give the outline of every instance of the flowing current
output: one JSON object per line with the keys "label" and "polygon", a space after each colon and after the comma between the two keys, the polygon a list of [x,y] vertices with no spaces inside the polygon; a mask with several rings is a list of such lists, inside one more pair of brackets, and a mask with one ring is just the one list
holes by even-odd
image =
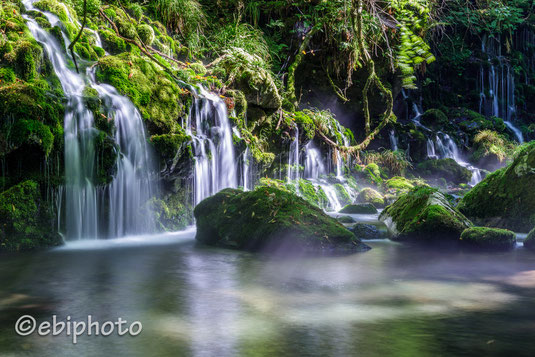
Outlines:
{"label": "flowing current", "polygon": [[233,141],[232,127],[229,120],[225,103],[219,97],[200,88],[190,112],[186,126],[186,131],[193,139],[195,161],[194,170],[194,205],[225,188],[238,186],[237,166]]}
{"label": "flowing current", "polygon": [[[96,83],[92,74],[85,76],[78,74],[67,65],[67,55],[56,39],[38,25],[35,20],[26,16],[29,29],[34,37],[44,48],[62,85],[67,101],[64,123],[65,155],[65,166],[64,209],[58,213],[64,217],[67,240],[107,237],[113,237],[150,232],[154,229],[151,209],[140,210],[156,190],[150,179],[153,171],[141,115],[127,97],[120,96],[112,86]],[[84,104],[82,94],[86,84],[96,89],[107,111],[108,120],[113,120],[115,125],[115,134],[113,139],[117,153],[116,172],[111,183],[103,187],[96,186],[96,172],[98,168],[97,152],[95,143],[99,132],[95,127],[93,115]],[[47,12],[43,12],[53,27],[61,24],[57,16]],[[28,0],[23,2],[27,10],[41,11],[33,7],[34,0]],[[66,49],[70,43],[67,36],[63,33]],[[109,222],[109,226],[105,227],[104,222]],[[98,35],[93,32],[99,42]]]}

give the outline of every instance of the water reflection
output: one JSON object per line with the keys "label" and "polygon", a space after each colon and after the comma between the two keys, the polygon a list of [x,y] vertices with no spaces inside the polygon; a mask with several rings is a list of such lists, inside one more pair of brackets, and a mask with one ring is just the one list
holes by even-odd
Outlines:
{"label": "water reflection", "polygon": [[[505,353],[526,354],[534,350],[529,340],[535,331],[535,255],[521,249],[500,254],[475,254],[429,251],[383,241],[370,242],[374,249],[364,254],[329,258],[296,257],[282,259],[197,246],[193,239],[194,231],[177,235],[140,238],[118,242],[104,242],[92,247],[71,246],[51,252],[1,256],[0,272],[0,352],[15,355],[60,356],[77,354],[98,356],[115,354],[140,355],[230,356],[243,355],[348,355],[371,356],[398,355],[497,355]],[[143,322],[143,331],[138,337],[80,337],[77,346],[67,337],[16,337],[13,331],[13,322],[24,313],[30,313],[40,320],[48,319],[53,315],[83,319],[89,314],[102,321],[121,318]],[[146,239],[155,239],[160,244],[148,245]]]}

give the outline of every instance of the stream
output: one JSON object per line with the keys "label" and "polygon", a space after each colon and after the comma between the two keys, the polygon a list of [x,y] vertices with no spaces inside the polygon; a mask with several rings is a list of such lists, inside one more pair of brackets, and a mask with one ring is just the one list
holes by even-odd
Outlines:
{"label": "stream", "polygon": [[[366,241],[373,249],[366,253],[337,257],[274,257],[201,246],[195,243],[193,228],[183,232],[149,236],[124,237],[120,239],[76,241],[51,251],[2,255],[0,262],[0,349],[7,356],[80,355],[88,356],[127,355],[233,356],[237,355],[362,356],[457,356],[532,355],[535,325],[535,256],[521,247],[506,253],[466,253],[430,251],[382,240]],[[41,337],[35,334],[25,337],[16,336],[14,322],[25,313],[34,316],[38,321],[51,320],[51,315],[81,321],[89,315],[99,321],[114,320],[141,321],[144,330],[137,336],[80,336],[76,345],[65,335]],[[369,221],[373,218],[365,215],[359,221]]]}

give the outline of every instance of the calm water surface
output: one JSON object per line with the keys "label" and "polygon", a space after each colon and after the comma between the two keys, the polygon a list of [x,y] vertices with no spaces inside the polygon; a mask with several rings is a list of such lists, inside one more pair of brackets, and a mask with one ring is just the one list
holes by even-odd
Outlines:
{"label": "calm water surface", "polygon": [[[276,258],[199,246],[194,241],[195,232],[191,230],[176,234],[79,243],[51,251],[0,256],[0,356],[123,356],[237,356],[531,356],[535,355],[535,255],[520,247],[512,252],[493,254],[473,254],[422,250],[386,241],[367,242],[373,249],[366,253],[342,257],[308,257]],[[143,330],[139,336],[81,336],[75,346],[67,335],[18,337],[14,331],[14,322],[23,314],[32,314],[38,321],[51,320],[52,315],[82,321],[89,315],[100,321],[122,319],[142,322]]]}

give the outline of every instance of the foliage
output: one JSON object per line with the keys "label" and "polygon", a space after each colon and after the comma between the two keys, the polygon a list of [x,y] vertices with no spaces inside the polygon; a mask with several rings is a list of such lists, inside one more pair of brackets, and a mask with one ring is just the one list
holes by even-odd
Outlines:
{"label": "foliage", "polygon": [[384,150],[380,152],[374,152],[370,151],[364,153],[364,163],[367,165],[373,163],[377,165],[382,169],[386,171],[389,176],[397,176],[404,175],[407,169],[413,168],[410,162],[408,157],[405,152],[402,151]]}

